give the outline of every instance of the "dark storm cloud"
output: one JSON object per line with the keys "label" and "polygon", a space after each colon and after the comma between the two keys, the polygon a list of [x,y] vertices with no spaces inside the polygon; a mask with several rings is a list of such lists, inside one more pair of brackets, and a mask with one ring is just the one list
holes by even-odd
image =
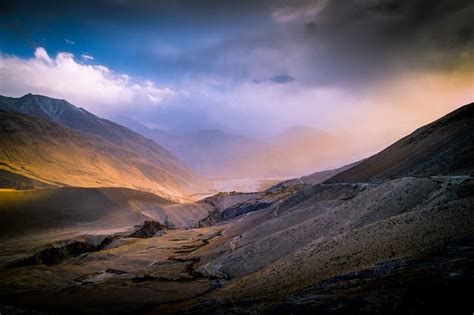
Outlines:
{"label": "dark storm cloud", "polygon": [[[472,1],[464,0],[335,0],[256,1],[208,0],[201,1],[183,0],[139,0],[135,1],[113,0],[81,1],[11,1],[3,1],[1,11],[12,18],[4,25],[24,23],[23,32],[39,32],[47,38],[47,34],[58,32],[58,25],[63,32],[61,39],[70,38],[80,45],[82,39],[105,52],[93,51],[100,58],[113,54],[116,58],[111,60],[111,65],[123,66],[122,60],[134,58],[135,67],[145,75],[164,73],[171,80],[187,75],[222,76],[234,82],[251,81],[257,78],[270,78],[276,73],[291,73],[303,84],[357,85],[362,82],[366,84],[385,77],[392,72],[415,68],[449,69],[472,61],[473,41],[473,27],[470,18],[474,15]],[[28,41],[39,42],[37,37]]]}
{"label": "dark storm cloud", "polygon": [[31,0],[3,0],[0,6],[0,12],[19,14],[28,13],[31,17],[39,16],[54,19],[61,17],[72,17],[86,21],[101,20],[105,22],[119,25],[128,22],[148,24],[156,24],[161,18],[178,23],[193,22],[209,23],[216,19],[225,19],[229,17],[243,15],[248,16],[263,6],[260,1],[243,0],[239,1],[225,0],[216,1],[208,0],[199,1],[177,0],[86,0],[79,1],[69,0],[56,1],[52,0],[35,1]]}
{"label": "dark storm cloud", "polygon": [[285,84],[291,82],[295,80],[295,78],[291,76],[284,74],[280,74],[282,75],[278,75],[271,78],[270,81],[271,81],[275,83],[281,84]]}
{"label": "dark storm cloud", "polygon": [[[195,51],[183,53],[178,58],[171,61],[178,70],[221,75],[239,80],[251,80],[277,72],[292,72],[299,78],[299,82],[309,84],[350,86],[356,88],[389,77],[399,71],[425,69],[447,71],[472,62],[473,42],[473,24],[470,19],[474,15],[472,2],[465,0],[356,0],[304,1],[265,1],[268,10],[261,11],[262,16],[273,12],[274,24],[249,30],[243,33],[231,34],[210,46],[203,47]],[[261,7],[253,7],[249,10],[261,10]]]}
{"label": "dark storm cloud", "polygon": [[[470,19],[474,14],[472,1],[459,0],[354,0],[304,1],[264,1],[265,6],[246,6],[247,11],[263,17],[273,14],[273,24],[249,25],[247,31],[227,34],[211,45],[192,51],[181,52],[178,58],[160,63],[150,55],[150,62],[158,68],[171,65],[182,72],[193,72],[224,76],[235,81],[244,80],[252,81],[256,77],[270,77],[272,73],[293,73],[302,84],[334,85],[355,88],[386,78],[406,70],[434,70],[447,71],[472,63],[473,41],[473,24]],[[222,5],[222,13],[231,14],[232,8]],[[200,9],[212,7],[213,2],[209,1]]]}
{"label": "dark storm cloud", "polygon": [[296,80],[295,78],[289,75],[285,74],[278,74],[280,75],[276,75],[268,79],[262,79],[264,80],[258,79],[254,79],[253,82],[258,84],[260,83],[269,82],[279,84],[286,84],[292,82]]}
{"label": "dark storm cloud", "polygon": [[302,46],[308,45],[310,53],[314,57],[313,68],[308,77],[319,82],[356,82],[362,80],[366,83],[390,75],[390,71],[397,71],[407,69],[425,68],[442,70],[458,66],[460,64],[471,62],[473,49],[473,25],[471,19],[474,13],[472,1],[456,0],[404,0],[352,1],[335,0],[327,2],[326,6],[308,21],[304,21],[304,25],[293,26],[297,32],[299,26],[304,27],[304,36],[298,38]]}

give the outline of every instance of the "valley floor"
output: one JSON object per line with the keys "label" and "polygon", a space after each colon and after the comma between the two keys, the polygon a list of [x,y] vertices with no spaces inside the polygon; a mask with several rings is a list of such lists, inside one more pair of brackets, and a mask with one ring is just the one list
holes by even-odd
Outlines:
{"label": "valley floor", "polygon": [[[474,179],[468,175],[455,177],[401,178],[378,184],[369,183],[300,185],[291,184],[258,193],[223,193],[186,206],[160,204],[140,194],[126,201],[135,207],[131,214],[122,209],[120,218],[109,222],[129,224],[126,228],[104,231],[102,223],[112,219],[108,210],[103,216],[86,218],[94,223],[88,231],[65,226],[55,230],[49,226],[43,230],[26,229],[20,238],[13,229],[1,238],[0,309],[1,314],[25,312],[105,313],[200,314],[227,314],[372,313],[411,314],[436,310],[473,313],[474,307],[468,296],[474,282]],[[117,203],[116,193],[106,193],[111,206]],[[183,218],[194,212],[193,220],[187,222]]]}
{"label": "valley floor", "polygon": [[213,178],[209,179],[210,187],[209,191],[189,196],[193,200],[197,200],[212,196],[221,192],[238,192],[245,193],[260,192],[264,191],[277,184],[288,179],[286,178]]}

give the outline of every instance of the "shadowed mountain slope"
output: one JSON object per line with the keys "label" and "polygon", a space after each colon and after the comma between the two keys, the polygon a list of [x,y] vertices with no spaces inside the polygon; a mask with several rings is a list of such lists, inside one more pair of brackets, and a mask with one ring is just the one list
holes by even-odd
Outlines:
{"label": "shadowed mountain slope", "polygon": [[344,182],[355,182],[378,181],[409,176],[419,177],[441,175],[469,175],[474,173],[474,102],[462,107],[439,119],[417,130],[411,134],[403,138],[379,153],[365,160],[356,166],[329,179],[327,183]]}

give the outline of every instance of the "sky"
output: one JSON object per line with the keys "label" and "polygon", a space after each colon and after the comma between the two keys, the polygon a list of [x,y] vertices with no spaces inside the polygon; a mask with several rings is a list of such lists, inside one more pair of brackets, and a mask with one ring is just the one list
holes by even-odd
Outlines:
{"label": "sky", "polygon": [[266,0],[242,1],[220,0],[159,1],[144,0],[50,1],[0,0],[0,94],[14,96],[31,93],[66,99],[72,103],[104,117],[125,116],[155,128],[184,130],[215,129],[258,137],[269,137],[295,125],[304,125],[343,135],[368,147],[381,147],[460,106],[472,101],[474,80],[473,37],[473,1],[463,0],[318,0],[272,1]]}

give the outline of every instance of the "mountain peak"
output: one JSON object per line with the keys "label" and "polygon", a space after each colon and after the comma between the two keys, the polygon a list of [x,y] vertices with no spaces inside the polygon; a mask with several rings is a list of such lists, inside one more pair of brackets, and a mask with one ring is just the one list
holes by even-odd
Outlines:
{"label": "mountain peak", "polygon": [[36,94],[28,93],[19,98],[24,100],[27,99],[32,99],[37,101],[48,102],[57,102],[66,103],[74,107],[76,107],[63,99],[54,98],[39,94]]}

